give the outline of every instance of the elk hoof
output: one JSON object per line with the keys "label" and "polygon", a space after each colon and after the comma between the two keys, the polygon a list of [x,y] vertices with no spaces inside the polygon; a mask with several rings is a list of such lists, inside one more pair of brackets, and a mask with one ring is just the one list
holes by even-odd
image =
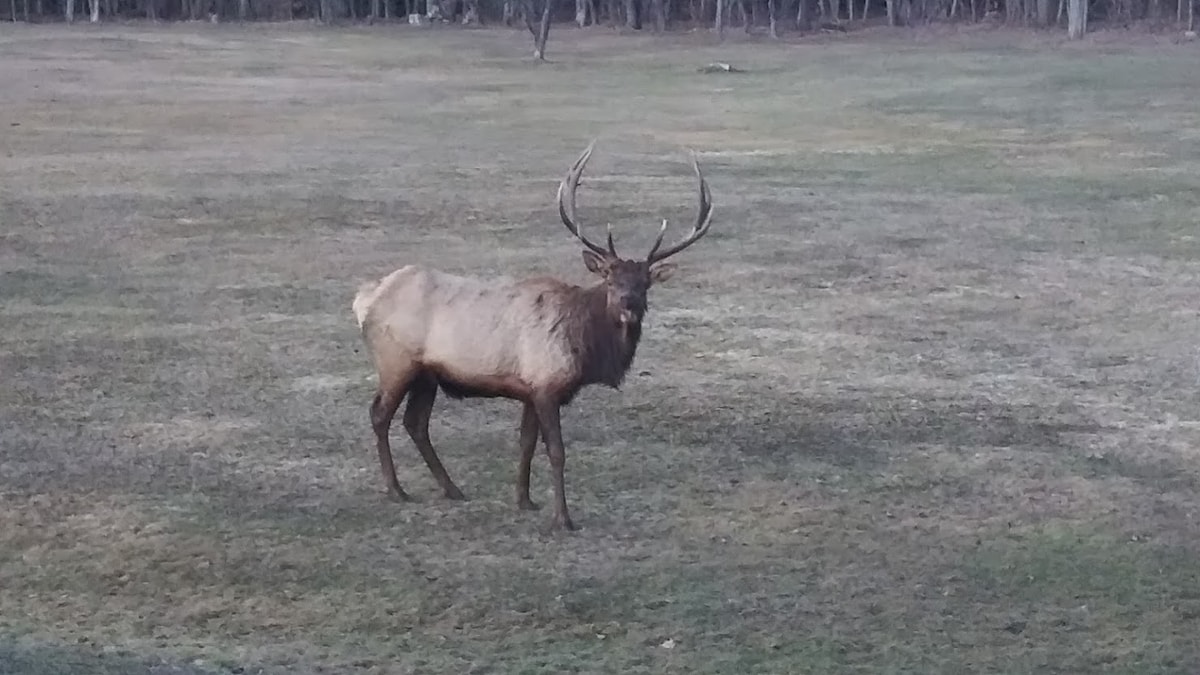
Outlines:
{"label": "elk hoof", "polygon": [[568,516],[560,516],[555,518],[554,523],[555,528],[567,531],[574,531],[578,529],[573,522]]}
{"label": "elk hoof", "polygon": [[467,499],[457,486],[450,484],[449,486],[445,487],[444,492],[446,498],[451,500],[462,501]]}
{"label": "elk hoof", "polygon": [[405,503],[413,501],[411,497],[401,489],[397,488],[393,488],[388,490],[388,499],[395,503]]}
{"label": "elk hoof", "polygon": [[528,511],[537,511],[542,507],[526,497],[518,500],[518,506],[519,510]]}

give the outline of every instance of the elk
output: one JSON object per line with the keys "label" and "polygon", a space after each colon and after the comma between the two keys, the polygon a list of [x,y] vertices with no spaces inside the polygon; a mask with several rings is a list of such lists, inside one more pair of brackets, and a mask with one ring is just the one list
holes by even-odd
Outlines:
{"label": "elk", "polygon": [[408,265],[360,286],[351,306],[378,376],[378,388],[369,409],[381,468],[390,499],[403,502],[410,499],[397,480],[389,440],[390,425],[404,397],[408,397],[402,424],[447,498],[461,501],[465,497],[447,473],[431,443],[428,428],[438,389],[454,399],[508,397],[524,404],[520,426],[516,505],[523,510],[537,510],[529,494],[530,468],[540,433],[550,460],[555,500],[554,527],[575,530],[566,503],[564,480],[565,453],[560,424],[560,411],[583,387],[597,383],[618,389],[633,361],[640,338],[650,285],[668,280],[676,265],[663,261],[692,245],[709,231],[712,217],[711,194],[693,151],[692,162],[699,187],[699,213],[689,234],[676,244],[661,248],[668,223],[665,219],[647,256],[641,260],[622,259],[617,253],[610,224],[605,247],[590,241],[577,224],[575,198],[581,176],[595,146],[594,139],[571,167],[558,187],[558,211],[564,226],[583,246],[583,264],[601,281],[585,287],[546,277],[515,280],[504,278],[484,279],[454,275],[419,265]]}

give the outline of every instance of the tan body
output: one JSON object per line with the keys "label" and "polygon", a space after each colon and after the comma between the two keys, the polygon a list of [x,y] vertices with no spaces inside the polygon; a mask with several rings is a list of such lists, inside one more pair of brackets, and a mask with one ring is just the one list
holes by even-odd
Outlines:
{"label": "tan body", "polygon": [[560,407],[569,403],[582,387],[597,383],[618,388],[635,357],[650,284],[666,280],[674,266],[660,261],[686,247],[706,233],[712,209],[707,188],[697,164],[702,210],[690,237],[658,254],[666,223],[645,261],[623,260],[616,255],[610,231],[607,250],[583,238],[574,222],[574,191],[592,149],[588,147],[559,187],[559,208],[565,226],[589,249],[583,252],[586,267],[603,280],[587,288],[548,278],[517,280],[505,278],[484,279],[455,275],[416,265],[407,265],[376,281],[361,285],[351,305],[379,377],[378,389],[370,409],[380,463],[390,496],[403,502],[408,500],[395,475],[389,437],[391,423],[403,399],[408,398],[403,425],[448,498],[464,498],[447,473],[429,440],[428,427],[438,389],[455,398],[504,397],[523,402],[516,500],[521,509],[537,509],[529,495],[529,470],[539,435],[545,440],[555,491],[555,524],[568,529],[575,528],[567,512],[564,479],[565,456],[560,427]]}
{"label": "tan body", "polygon": [[[636,348],[636,336],[616,325],[608,326],[603,283],[588,289],[545,277],[517,281],[508,278],[484,279],[454,275],[417,265],[406,266],[377,281],[361,285],[352,307],[379,370],[419,369],[436,377],[448,394],[457,397],[507,397],[527,401],[535,389],[574,394],[582,386],[599,383],[617,387]],[[607,338],[604,345],[590,336]]]}

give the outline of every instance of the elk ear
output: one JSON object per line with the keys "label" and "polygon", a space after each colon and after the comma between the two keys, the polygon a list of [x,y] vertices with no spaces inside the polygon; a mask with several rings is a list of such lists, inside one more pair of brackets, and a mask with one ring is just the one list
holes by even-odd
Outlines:
{"label": "elk ear", "polygon": [[664,262],[654,265],[650,270],[650,278],[653,283],[661,283],[667,281],[674,273],[677,268],[677,264]]}
{"label": "elk ear", "polygon": [[583,260],[587,269],[593,273],[601,276],[605,276],[609,270],[609,266],[608,262],[605,258],[594,252],[589,250],[584,250],[582,253]]}

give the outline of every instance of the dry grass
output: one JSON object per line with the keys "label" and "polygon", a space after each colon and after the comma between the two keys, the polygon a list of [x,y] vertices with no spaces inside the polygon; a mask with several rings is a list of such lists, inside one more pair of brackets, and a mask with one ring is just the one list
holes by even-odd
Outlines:
{"label": "dry grass", "polygon": [[[552,64],[531,65],[521,32],[252,26],[5,27],[0,28],[0,374],[0,672],[228,672],[1193,672],[1200,667],[1200,574],[1197,570],[1200,285],[1194,47],[1145,44],[1069,49],[983,34],[935,44],[877,35],[877,42],[711,45],[691,36],[657,40],[561,30],[551,37]],[[422,501],[401,507],[384,501],[365,414],[372,386],[348,304],[359,281],[419,259],[457,271],[560,274],[583,281],[577,250],[550,208],[558,175],[592,135],[604,136],[580,199],[587,222],[613,222],[628,250],[646,245],[660,216],[685,223],[693,203],[683,143],[701,151],[718,206],[713,234],[682,256],[680,275],[654,293],[646,341],[624,392],[589,390],[566,414],[569,495],[581,532],[563,536],[512,505],[517,408],[506,402],[440,402],[432,433],[450,472],[472,501],[447,504],[404,437],[396,437],[402,483]],[[751,71],[739,76],[700,75],[695,68],[720,57]],[[541,459],[533,478],[544,499],[550,485]]]}

